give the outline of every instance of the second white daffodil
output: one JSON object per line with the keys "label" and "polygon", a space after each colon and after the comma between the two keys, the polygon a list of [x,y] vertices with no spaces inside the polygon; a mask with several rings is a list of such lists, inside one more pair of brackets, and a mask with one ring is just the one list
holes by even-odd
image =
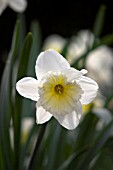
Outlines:
{"label": "second white daffodil", "polygon": [[74,129],[78,125],[82,112],[82,104],[87,104],[91,102],[96,96],[98,88],[98,87],[97,83],[93,80],[87,77],[83,76],[83,75],[87,73],[87,71],[83,69],[84,70],[79,71],[71,67],[65,58],[57,52],[53,50],[47,50],[47,51],[40,53],[36,62],[35,70],[36,72],[37,79],[32,78],[30,77],[26,77],[18,81],[16,85],[16,88],[20,95],[35,101],[37,102],[36,107],[36,120],[38,124],[41,124],[49,120],[52,116],[55,117],[62,126],[68,129]]}

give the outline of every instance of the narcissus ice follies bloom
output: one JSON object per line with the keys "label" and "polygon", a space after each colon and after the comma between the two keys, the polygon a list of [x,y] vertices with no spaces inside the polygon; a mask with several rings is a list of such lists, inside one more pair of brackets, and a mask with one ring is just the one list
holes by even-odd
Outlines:
{"label": "narcissus ice follies bloom", "polygon": [[82,112],[82,104],[87,104],[91,102],[96,96],[98,87],[97,83],[93,80],[87,77],[83,76],[83,75],[87,73],[87,71],[83,69],[84,70],[79,71],[71,67],[65,58],[57,52],[51,49],[44,52],[40,53],[36,62],[35,70],[37,79],[29,77],[26,77],[18,81],[16,85],[16,88],[20,95],[21,95],[32,100],[36,101],[36,121],[39,125],[49,120],[52,116],[57,119],[60,124],[64,127],[68,129],[73,129],[78,125]]}

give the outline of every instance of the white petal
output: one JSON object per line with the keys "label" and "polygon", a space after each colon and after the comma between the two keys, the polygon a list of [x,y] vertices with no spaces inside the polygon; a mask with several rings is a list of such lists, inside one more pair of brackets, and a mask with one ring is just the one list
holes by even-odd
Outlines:
{"label": "white petal", "polygon": [[83,75],[88,73],[89,72],[85,69],[83,69],[80,71],[84,74]]}
{"label": "white petal", "polygon": [[93,80],[87,77],[83,76],[82,77],[82,78],[78,80],[77,81],[77,82],[80,86],[82,89],[84,93],[82,94],[82,98],[80,100],[81,103],[84,104],[88,104],[89,103],[96,97],[97,93],[98,87],[97,83]]}
{"label": "white petal", "polygon": [[1,1],[0,4],[0,15],[1,15],[3,11],[4,11],[7,6],[7,3],[5,3]]}
{"label": "white petal", "polygon": [[87,70],[84,69],[80,71],[75,69],[71,67],[70,68],[63,71],[61,72],[64,73],[66,75],[67,79],[67,81],[71,81],[79,78],[88,72],[87,71]]}
{"label": "white petal", "polygon": [[70,66],[66,59],[64,57],[54,50],[50,50],[52,49],[48,50],[44,52],[40,53],[36,62],[35,71],[36,69],[36,75],[38,79],[41,79],[43,75],[45,75],[48,71],[57,72],[61,72],[62,70],[70,68]]}
{"label": "white petal", "polygon": [[54,115],[53,115],[58,121],[61,125],[67,129],[71,130],[76,128],[79,123],[82,111],[82,108],[80,103],[78,102],[76,105],[76,111],[71,112],[73,113],[65,114],[59,114],[61,113]]}
{"label": "white petal", "polygon": [[41,108],[43,107],[38,107],[36,113],[36,120],[37,124],[42,124],[48,121],[49,121],[52,116],[53,115],[48,112],[44,110],[46,109]]}
{"label": "white petal", "polygon": [[35,79],[30,77],[26,77],[20,80],[16,83],[16,88],[19,94],[23,96],[24,97],[31,99],[35,101],[38,101],[39,96],[38,95],[38,81]]}
{"label": "white petal", "polygon": [[25,0],[9,0],[9,5],[14,11],[18,12],[22,12],[26,9],[27,5],[27,1]]}

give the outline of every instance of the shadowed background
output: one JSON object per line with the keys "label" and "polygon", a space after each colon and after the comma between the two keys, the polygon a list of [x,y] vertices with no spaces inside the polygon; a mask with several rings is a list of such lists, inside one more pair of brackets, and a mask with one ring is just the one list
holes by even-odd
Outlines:
{"label": "shadowed background", "polygon": [[[105,1],[102,0],[98,1],[84,0],[86,1],[80,0],[75,0],[65,1],[57,0],[59,1],[45,0],[28,0],[28,6],[25,12],[24,11],[25,17],[27,33],[29,30],[29,28],[32,20],[36,19],[39,21],[41,29],[42,35],[42,42],[48,35],[53,34],[59,34],[63,36],[64,37],[69,37],[76,33],[78,30],[83,29],[92,29],[95,19],[95,17],[100,6],[100,5],[104,4],[106,7],[106,13],[104,26],[102,35],[103,34],[107,34],[111,32],[112,32],[113,28],[112,18],[113,14],[112,2],[111,0]],[[4,63],[3,59],[1,57],[2,56],[4,52],[8,52],[10,49],[11,41],[13,33],[14,25],[17,18],[17,13],[8,7],[3,13],[0,17],[0,75],[1,75],[3,69]]]}

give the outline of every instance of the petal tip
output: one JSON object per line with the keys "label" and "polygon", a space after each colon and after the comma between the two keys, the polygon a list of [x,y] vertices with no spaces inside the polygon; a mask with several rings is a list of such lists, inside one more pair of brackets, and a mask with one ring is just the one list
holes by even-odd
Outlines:
{"label": "petal tip", "polygon": [[83,75],[88,73],[89,72],[85,69],[83,69],[80,71],[84,74]]}

